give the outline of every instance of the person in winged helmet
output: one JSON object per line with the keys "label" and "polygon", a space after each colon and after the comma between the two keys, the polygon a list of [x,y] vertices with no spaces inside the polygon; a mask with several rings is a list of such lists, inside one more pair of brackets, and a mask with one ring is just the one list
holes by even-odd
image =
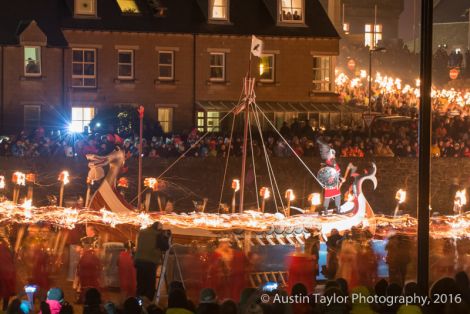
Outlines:
{"label": "person in winged helmet", "polygon": [[319,170],[318,175],[318,180],[322,183],[324,190],[324,196],[323,209],[327,212],[331,199],[334,199],[336,208],[336,212],[340,212],[341,200],[341,195],[340,188],[341,184],[344,180],[341,176],[341,170],[335,159],[335,150],[325,143],[320,140],[317,140],[320,150],[320,155],[324,162],[322,165],[323,167]]}

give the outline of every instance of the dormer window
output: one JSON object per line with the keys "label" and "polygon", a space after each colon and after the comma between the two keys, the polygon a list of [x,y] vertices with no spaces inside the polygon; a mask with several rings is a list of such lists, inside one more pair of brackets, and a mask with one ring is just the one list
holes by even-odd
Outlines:
{"label": "dormer window", "polygon": [[117,2],[123,14],[139,14],[140,12],[135,0],[117,0]]}
{"label": "dormer window", "polygon": [[98,0],[75,0],[74,12],[76,16],[96,16],[96,1]]}
{"label": "dormer window", "polygon": [[279,0],[280,2],[279,8],[280,8],[279,14],[279,18],[280,22],[285,23],[304,23],[304,0]]}
{"label": "dormer window", "polygon": [[209,0],[209,18],[210,20],[223,21],[228,21],[229,19],[229,0]]}

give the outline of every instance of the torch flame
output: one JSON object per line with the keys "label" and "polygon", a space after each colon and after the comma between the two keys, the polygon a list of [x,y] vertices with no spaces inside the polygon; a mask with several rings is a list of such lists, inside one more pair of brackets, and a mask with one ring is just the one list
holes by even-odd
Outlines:
{"label": "torch flame", "polygon": [[295,200],[295,195],[292,189],[287,189],[289,190],[286,190],[285,194],[285,198],[291,201]]}
{"label": "torch flame", "polygon": [[455,201],[454,199],[455,204],[459,206],[460,207],[464,206],[467,204],[466,191],[467,190],[464,189],[457,191],[455,197]]}
{"label": "torch flame", "polygon": [[400,204],[404,203],[406,199],[406,191],[402,189],[399,189],[396,194],[395,198],[398,202]]}
{"label": "torch flame", "polygon": [[66,185],[70,182],[69,177],[69,172],[65,170],[61,172],[58,179],[60,181],[64,184],[62,185]]}

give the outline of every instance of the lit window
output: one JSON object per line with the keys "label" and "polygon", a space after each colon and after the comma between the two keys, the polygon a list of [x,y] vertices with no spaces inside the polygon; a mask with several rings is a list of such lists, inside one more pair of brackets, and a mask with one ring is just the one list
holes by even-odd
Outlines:
{"label": "lit window", "polygon": [[350,30],[350,24],[348,23],[343,23],[343,31],[345,34],[349,34]]}
{"label": "lit window", "polygon": [[89,15],[96,16],[96,0],[75,0],[75,15]]}
{"label": "lit window", "polygon": [[209,15],[211,20],[228,20],[228,1],[230,0],[210,0]]}
{"label": "lit window", "polygon": [[304,20],[304,11],[303,0],[280,0],[280,10],[279,14],[281,22],[296,23],[302,23]]}
{"label": "lit window", "polygon": [[27,127],[37,127],[40,123],[41,106],[39,105],[25,105],[24,108],[24,126]]}
{"label": "lit window", "polygon": [[174,78],[174,52],[172,51],[159,51],[158,56],[158,79],[163,80],[173,80]]}
{"label": "lit window", "polygon": [[41,74],[41,62],[40,47],[24,47],[24,72],[25,76],[40,76]]}
{"label": "lit window", "polygon": [[119,50],[118,53],[118,78],[121,79],[133,79],[134,75],[133,60],[133,51],[131,50]]}
{"label": "lit window", "polygon": [[90,122],[93,118],[95,114],[95,109],[92,107],[72,107],[72,116],[70,128],[70,131],[75,132],[83,132],[85,127],[85,126],[89,126]]}
{"label": "lit window", "polygon": [[173,108],[157,108],[157,118],[164,132],[167,133],[171,132],[173,127]]}
{"label": "lit window", "polygon": [[219,132],[220,130],[220,112],[210,111],[209,111],[206,113],[207,117],[206,122],[207,120],[207,131],[214,132]]}
{"label": "lit window", "polygon": [[83,87],[87,88],[96,87],[96,49],[73,49],[72,54],[72,87]]}
{"label": "lit window", "polygon": [[330,76],[330,71],[331,57],[327,56],[313,56],[313,90],[318,91],[331,91]]}
{"label": "lit window", "polygon": [[365,32],[364,45],[374,49],[377,45],[382,39],[382,25],[380,24],[375,24],[375,31],[374,33],[372,24],[366,24],[365,27]]}
{"label": "lit window", "polygon": [[117,2],[120,8],[122,13],[129,14],[136,14],[140,13],[140,11],[135,1],[136,0],[117,0]]}
{"label": "lit window", "polygon": [[198,131],[203,132],[220,132],[220,112],[212,111],[205,112],[201,111],[200,110],[197,114],[197,127]]}
{"label": "lit window", "polygon": [[210,80],[217,81],[221,81],[225,80],[225,53],[210,53]]}
{"label": "lit window", "polygon": [[274,54],[265,54],[260,57],[259,64],[259,69],[260,81],[265,82],[274,82]]}
{"label": "lit window", "polygon": [[203,111],[199,111],[198,113],[197,111],[197,130],[200,132],[205,132],[205,113]]}

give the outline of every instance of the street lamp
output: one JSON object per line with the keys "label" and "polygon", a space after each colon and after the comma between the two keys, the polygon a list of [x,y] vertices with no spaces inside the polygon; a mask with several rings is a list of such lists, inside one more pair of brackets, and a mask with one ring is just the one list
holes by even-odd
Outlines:
{"label": "street lamp", "polygon": [[382,47],[375,47],[369,49],[369,83],[368,88],[369,108],[369,115],[371,114],[372,104],[371,100],[372,84],[372,54],[373,52],[386,51],[386,49]]}

